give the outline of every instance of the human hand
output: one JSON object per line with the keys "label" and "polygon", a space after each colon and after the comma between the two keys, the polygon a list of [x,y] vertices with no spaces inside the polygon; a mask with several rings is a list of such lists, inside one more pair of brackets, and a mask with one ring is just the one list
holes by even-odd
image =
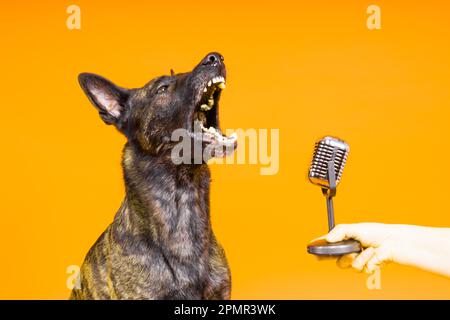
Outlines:
{"label": "human hand", "polygon": [[340,267],[347,268],[350,266],[359,271],[364,271],[371,273],[378,269],[384,264],[390,262],[394,262],[419,268],[446,276],[450,278],[450,228],[441,228],[394,224],[368,223],[359,223],[355,224],[342,224],[337,226],[326,235],[321,238],[329,242],[336,242],[347,239],[354,239],[359,241],[364,249],[362,252],[345,255],[339,258],[337,263]]}
{"label": "human hand", "polygon": [[395,254],[399,246],[403,243],[402,236],[406,236],[404,230],[406,226],[400,225],[394,225],[375,223],[359,223],[357,224],[342,224],[337,226],[328,234],[324,238],[329,242],[336,242],[348,239],[354,239],[359,241],[364,249],[359,253],[353,253],[342,256],[337,260],[337,264],[342,268],[347,268],[352,267],[358,271],[364,271],[371,273],[378,269],[384,264],[395,260]]}

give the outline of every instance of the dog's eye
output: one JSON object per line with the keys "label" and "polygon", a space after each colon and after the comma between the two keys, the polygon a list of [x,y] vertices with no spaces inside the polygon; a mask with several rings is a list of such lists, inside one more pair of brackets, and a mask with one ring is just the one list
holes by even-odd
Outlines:
{"label": "dog's eye", "polygon": [[160,86],[157,90],[157,94],[163,93],[166,92],[169,86],[167,85],[164,85]]}

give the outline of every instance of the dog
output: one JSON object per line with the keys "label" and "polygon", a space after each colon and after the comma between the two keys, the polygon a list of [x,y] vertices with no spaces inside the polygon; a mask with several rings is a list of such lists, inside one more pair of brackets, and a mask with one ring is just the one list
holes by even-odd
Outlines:
{"label": "dog", "polygon": [[[205,159],[199,162],[175,163],[172,153],[176,144],[170,137],[174,130],[184,129],[193,145],[200,144],[201,152],[209,148],[211,157],[224,157],[237,147],[236,138],[223,135],[219,125],[218,107],[221,91],[225,88],[226,72],[223,55],[215,52],[207,54],[191,72],[167,75],[155,78],[141,88],[125,89],[98,75],[87,73],[79,74],[79,84],[106,124],[115,126],[127,139],[122,156],[126,195],[113,221],[90,249],[80,270],[79,285],[72,290],[70,299],[230,299],[231,277],[224,251],[216,239],[211,228],[209,200],[210,172]],[[193,150],[183,150],[183,159]]]}

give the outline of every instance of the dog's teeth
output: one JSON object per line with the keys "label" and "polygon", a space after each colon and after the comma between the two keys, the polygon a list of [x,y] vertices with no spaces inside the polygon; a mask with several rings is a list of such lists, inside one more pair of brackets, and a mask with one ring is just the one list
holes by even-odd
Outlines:
{"label": "dog's teeth", "polygon": [[209,86],[207,87],[211,86],[212,82],[210,80],[207,85]]}
{"label": "dog's teeth", "polygon": [[223,82],[222,82],[217,86],[221,89],[225,89],[226,87],[225,83]]}
{"label": "dog's teeth", "polygon": [[202,104],[200,107],[201,110],[206,111],[208,111],[212,108],[210,106],[206,104]]}
{"label": "dog's teeth", "polygon": [[203,92],[207,92],[207,88],[205,87],[203,91]]}
{"label": "dog's teeth", "polygon": [[216,135],[217,133],[214,127],[204,128],[206,127],[202,126],[203,131],[204,131],[213,135]]}
{"label": "dog's teeth", "polygon": [[214,99],[209,99],[208,102],[209,107],[212,108],[214,104]]}

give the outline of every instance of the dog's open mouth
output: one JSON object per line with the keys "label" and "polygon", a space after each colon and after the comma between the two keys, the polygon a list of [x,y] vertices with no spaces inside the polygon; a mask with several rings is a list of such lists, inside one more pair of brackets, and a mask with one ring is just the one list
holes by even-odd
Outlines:
{"label": "dog's open mouth", "polygon": [[231,154],[237,146],[237,137],[234,133],[228,137],[223,134],[219,127],[218,108],[221,92],[226,86],[224,77],[220,75],[214,77],[204,84],[201,98],[195,109],[193,118],[195,134],[201,133],[201,138],[204,145],[210,148],[214,157],[222,157]]}

